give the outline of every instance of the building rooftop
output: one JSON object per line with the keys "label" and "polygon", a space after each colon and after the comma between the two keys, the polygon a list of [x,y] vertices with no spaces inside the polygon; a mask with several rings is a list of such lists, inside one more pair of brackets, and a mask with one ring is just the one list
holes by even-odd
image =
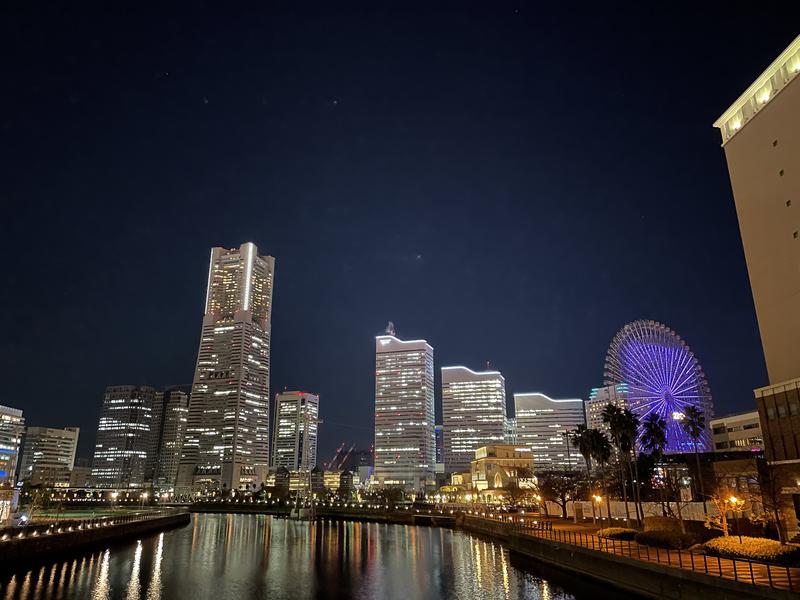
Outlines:
{"label": "building rooftop", "polygon": [[763,108],[800,73],[800,36],[798,36],[722,115],[714,123],[714,127],[720,128],[723,146],[729,141]]}

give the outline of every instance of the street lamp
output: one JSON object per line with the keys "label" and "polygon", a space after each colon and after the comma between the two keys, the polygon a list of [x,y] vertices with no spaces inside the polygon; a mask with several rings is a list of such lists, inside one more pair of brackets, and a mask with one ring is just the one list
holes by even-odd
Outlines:
{"label": "street lamp", "polygon": [[141,503],[140,508],[143,509],[144,505],[145,502],[148,497],[148,492],[142,492],[140,496]]}
{"label": "street lamp", "polygon": [[733,508],[734,518],[736,525],[737,530],[740,544],[742,543],[741,528],[739,521],[737,510],[742,511],[737,507],[741,505],[741,501],[735,496],[730,496],[729,501]]}

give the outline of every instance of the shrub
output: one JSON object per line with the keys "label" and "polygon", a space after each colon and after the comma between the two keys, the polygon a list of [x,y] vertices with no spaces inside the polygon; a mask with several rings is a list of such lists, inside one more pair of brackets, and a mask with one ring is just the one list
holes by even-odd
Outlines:
{"label": "shrub", "polygon": [[621,540],[634,540],[637,530],[629,528],[615,527],[610,527],[608,528],[600,529],[597,533],[598,537]]}
{"label": "shrub", "polygon": [[663,530],[651,530],[653,531],[639,532],[633,537],[637,543],[650,546],[669,549],[679,549],[688,548],[696,542],[695,536],[688,534],[683,534],[679,532]]}
{"label": "shrub", "polygon": [[705,543],[702,548],[707,554],[729,558],[735,558],[772,563],[789,566],[800,565],[800,546],[790,545],[783,545],[777,541],[764,538],[756,538],[743,536],[740,544],[738,536],[728,536],[715,538]]}

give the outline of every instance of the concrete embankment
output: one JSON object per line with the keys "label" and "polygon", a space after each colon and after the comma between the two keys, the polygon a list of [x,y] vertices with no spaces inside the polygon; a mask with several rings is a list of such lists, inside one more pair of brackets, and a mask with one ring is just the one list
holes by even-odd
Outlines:
{"label": "concrete embankment", "polygon": [[[376,522],[382,523],[452,527],[456,521],[452,515],[435,512],[428,513],[424,511],[418,512],[405,510],[389,511],[348,509],[325,507],[317,507],[316,515],[318,519],[345,521]],[[286,507],[276,507],[271,505],[256,503],[214,502],[210,503],[197,503],[190,505],[190,512],[203,513],[265,514],[280,517],[288,516],[290,509]]]}
{"label": "concrete embankment", "polygon": [[648,598],[675,600],[759,600],[767,599],[797,600],[797,594],[764,586],[747,584],[684,569],[675,568],[593,550],[574,545],[527,535],[514,530],[507,524],[487,521],[459,514],[456,525],[461,529],[501,540],[514,552],[556,568],[593,579]]}
{"label": "concrete embankment", "polygon": [[67,555],[73,555],[77,552],[104,546],[115,542],[137,537],[158,531],[188,525],[191,520],[189,513],[184,511],[176,511],[174,513],[118,523],[81,528],[59,533],[55,530],[49,534],[27,535],[23,529],[9,539],[0,542],[0,568],[10,568],[29,563],[38,562]]}

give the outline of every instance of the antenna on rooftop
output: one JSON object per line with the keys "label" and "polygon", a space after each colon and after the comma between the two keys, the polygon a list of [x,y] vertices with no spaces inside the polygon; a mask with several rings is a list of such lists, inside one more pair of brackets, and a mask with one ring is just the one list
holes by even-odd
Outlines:
{"label": "antenna on rooftop", "polygon": [[385,329],[385,333],[388,335],[394,336],[395,334],[395,329],[394,325],[392,321],[389,321]]}

